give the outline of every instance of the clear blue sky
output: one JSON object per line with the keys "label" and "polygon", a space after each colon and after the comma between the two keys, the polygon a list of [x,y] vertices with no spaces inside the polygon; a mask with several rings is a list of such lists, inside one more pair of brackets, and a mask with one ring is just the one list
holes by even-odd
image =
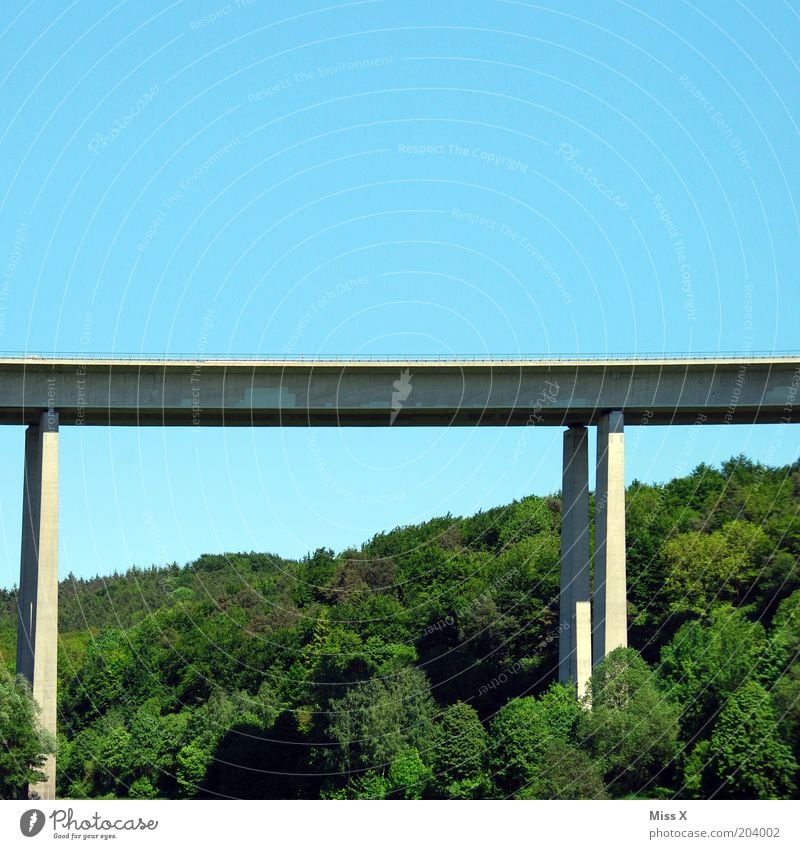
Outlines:
{"label": "clear blue sky", "polygon": [[[522,2],[148,2],[5,2],[0,13],[0,350],[287,355],[747,351],[797,349],[800,311],[798,185],[800,19],[796,2]],[[61,572],[89,575],[173,560],[182,563],[202,552],[253,549],[298,556],[323,544],[339,550],[384,529],[448,512],[464,514],[525,495],[559,490],[559,430],[145,430],[64,428],[61,440]],[[740,452],[775,465],[800,456],[795,429],[726,427],[628,429],[627,479],[663,480]],[[0,428],[0,584],[11,585],[18,577],[23,429]]]}

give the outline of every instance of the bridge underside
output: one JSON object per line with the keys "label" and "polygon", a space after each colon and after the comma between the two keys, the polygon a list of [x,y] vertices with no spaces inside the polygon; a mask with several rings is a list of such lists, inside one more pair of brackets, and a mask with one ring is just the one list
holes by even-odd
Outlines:
{"label": "bridge underside", "polygon": [[[58,407],[62,421],[92,426],[178,427],[387,427],[391,411],[338,408],[334,410],[320,408],[275,410],[225,409],[190,409],[172,408],[160,410]],[[522,426],[534,424],[547,426],[597,425],[604,414],[602,408],[576,407],[567,411],[539,414],[535,422],[530,421],[531,413],[512,409],[486,409],[479,411],[459,409],[413,409],[413,415],[400,413],[392,423],[392,427],[431,427]],[[729,424],[729,410],[690,411],[673,411],[633,408],[626,411],[626,419],[630,422],[658,425]],[[778,424],[782,417],[772,411],[744,406],[736,406],[735,421],[740,424]],[[34,425],[41,408],[5,408],[0,413],[0,425]]]}
{"label": "bridge underside", "polygon": [[607,410],[623,410],[628,423],[672,424],[713,423],[776,423],[782,420],[789,388],[800,373],[800,359],[694,360],[579,362],[546,361],[477,363],[407,362],[176,362],[78,360],[0,360],[0,424],[36,424],[41,409],[58,408],[62,425],[195,426],[449,426],[596,425]]}

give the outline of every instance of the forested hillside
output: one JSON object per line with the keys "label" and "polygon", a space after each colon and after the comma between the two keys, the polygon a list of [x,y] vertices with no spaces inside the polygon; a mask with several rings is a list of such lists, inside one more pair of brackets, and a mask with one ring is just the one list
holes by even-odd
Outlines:
{"label": "forested hillside", "polygon": [[[319,550],[299,562],[256,553],[204,556],[182,569],[175,564],[90,580],[65,579],[61,585],[59,792],[63,797],[422,798],[793,797],[800,781],[800,463],[773,470],[740,457],[658,487],[634,482],[627,495],[630,649],[615,651],[592,679],[592,711],[580,705],[572,689],[557,685],[560,498],[532,497],[466,518],[444,517],[378,535],[355,551]],[[0,653],[13,672],[16,594],[0,594]]]}

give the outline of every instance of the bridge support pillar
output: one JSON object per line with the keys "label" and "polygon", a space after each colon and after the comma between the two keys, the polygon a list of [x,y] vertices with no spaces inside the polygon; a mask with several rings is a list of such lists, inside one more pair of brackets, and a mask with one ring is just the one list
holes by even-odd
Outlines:
{"label": "bridge support pillar", "polygon": [[589,576],[588,449],[587,429],[582,426],[572,426],[564,433],[563,454],[561,552],[559,650],[559,680],[563,683],[569,681],[580,683],[579,677],[583,672],[584,658],[591,656],[591,629],[578,627],[590,603]]}
{"label": "bridge support pillar", "polygon": [[592,605],[593,619],[593,665],[599,664],[614,648],[627,645],[626,555],[625,544],[624,424],[622,411],[611,411],[601,417],[598,424],[597,459],[595,502],[595,543],[594,588]]}
{"label": "bridge support pillar", "polygon": [[[39,717],[41,726],[56,738],[56,697],[58,620],[58,412],[46,411],[41,414],[39,424],[28,426],[25,437],[21,562],[19,592],[19,613],[16,670],[31,683],[34,698],[41,710]],[[42,799],[55,799],[55,755],[49,755],[44,766],[45,781],[30,786],[29,791]]]}
{"label": "bridge support pillar", "polygon": [[589,686],[592,670],[591,641],[591,604],[587,601],[576,602],[575,620],[576,636],[576,677],[578,698],[582,699],[590,694]]}

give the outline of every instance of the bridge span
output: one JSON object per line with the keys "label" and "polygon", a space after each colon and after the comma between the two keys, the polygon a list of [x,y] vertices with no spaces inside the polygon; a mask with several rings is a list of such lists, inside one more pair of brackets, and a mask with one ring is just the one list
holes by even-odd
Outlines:
{"label": "bridge span", "polygon": [[[62,426],[263,427],[564,426],[562,497],[559,680],[574,682],[584,695],[592,668],[616,647],[627,645],[624,456],[624,425],[793,423],[798,419],[795,408],[800,386],[800,354],[754,356],[493,358],[479,359],[275,359],[91,356],[0,356],[0,424],[25,426],[17,671],[31,682],[44,727],[55,734],[58,600],[58,433]],[[588,429],[597,426],[594,563],[589,550]],[[48,758],[45,781],[31,789],[42,798],[55,799],[55,757]]]}
{"label": "bridge span", "polygon": [[37,424],[39,409],[58,409],[62,425],[196,426],[473,426],[597,424],[604,411],[618,408],[630,423],[645,417],[653,424],[780,422],[785,404],[787,385],[800,362],[800,357],[664,358],[660,357],[523,359],[284,360],[76,357],[0,358],[0,423]]}

